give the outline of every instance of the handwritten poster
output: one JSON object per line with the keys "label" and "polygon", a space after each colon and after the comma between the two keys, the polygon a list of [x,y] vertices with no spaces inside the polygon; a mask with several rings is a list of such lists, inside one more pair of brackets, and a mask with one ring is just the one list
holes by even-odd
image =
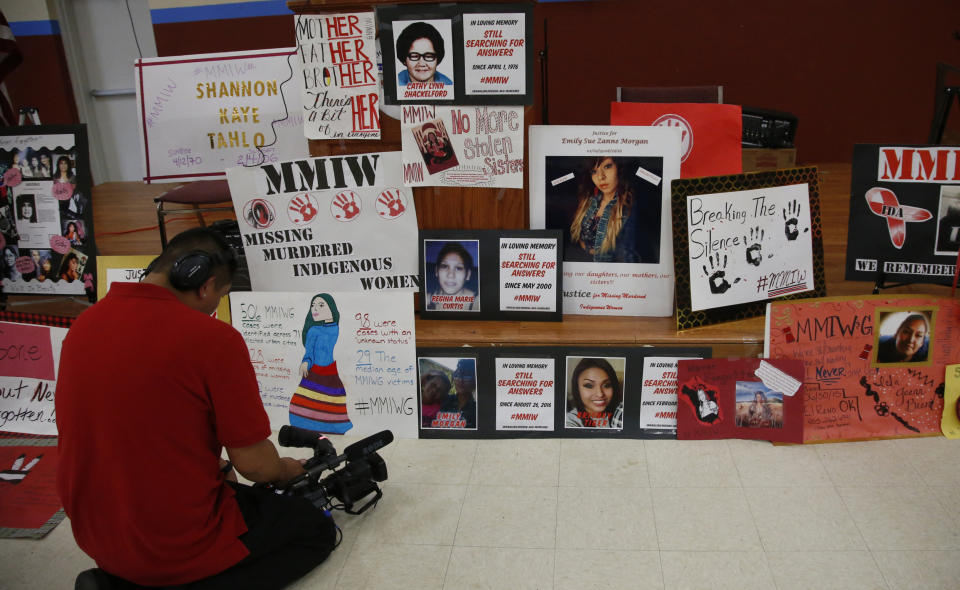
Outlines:
{"label": "handwritten poster", "polygon": [[531,227],[561,230],[564,234],[563,295],[563,313],[570,314],[668,316],[672,314],[674,281],[672,229],[669,202],[670,182],[679,176],[680,133],[677,129],[656,127],[530,126],[530,219]]}
{"label": "handwritten poster", "polygon": [[687,230],[689,237],[688,259],[691,272],[691,306],[694,311],[772,298],[787,294],[809,291],[814,288],[813,253],[810,231],[809,190],[806,184],[785,186],[687,197]]}
{"label": "handwritten poster", "polygon": [[524,172],[523,108],[485,106],[465,107],[403,106],[401,138],[403,148],[404,184],[408,186],[472,186],[522,188]]}
{"label": "handwritten poster", "polygon": [[944,406],[941,424],[941,428],[944,435],[948,438],[955,439],[960,438],[960,364],[946,365],[945,376]]}
{"label": "handwritten poster", "polygon": [[672,184],[672,202],[673,222],[680,230],[673,235],[677,267],[677,329],[762,315],[767,299],[825,296],[822,233],[820,227],[819,190],[817,168],[803,168],[676,180]]}
{"label": "handwritten poster", "polygon": [[774,302],[768,305],[765,356],[777,358],[795,358],[803,361],[805,369],[802,392],[804,399],[804,442],[902,436],[940,432],[944,400],[943,394],[945,365],[960,360],[960,308],[955,300],[931,297],[878,295],[861,297],[833,297],[824,299]]}
{"label": "handwritten poster", "polygon": [[297,52],[299,57],[303,112],[303,126],[306,137],[312,139],[380,139],[379,100],[379,74],[376,60],[374,12],[358,13],[321,15],[323,16],[297,15],[296,22]]}
{"label": "handwritten poster", "polygon": [[677,433],[679,440],[736,438],[798,443],[803,442],[804,415],[804,398],[798,394],[804,371],[803,363],[796,359],[715,358],[679,360],[677,374],[678,390]]}
{"label": "handwritten poster", "polygon": [[466,13],[463,18],[465,94],[511,94],[522,95],[526,90],[525,46],[526,40],[525,13]]}
{"label": "handwritten poster", "polygon": [[274,430],[286,423],[324,433],[365,436],[387,428],[397,437],[417,437],[417,386],[414,317],[408,294],[400,292],[366,293],[324,292],[316,290],[310,293],[279,293],[245,292],[231,294],[231,318],[247,343],[257,375],[261,396]]}
{"label": "handwritten poster", "polygon": [[233,168],[226,172],[241,233],[253,291],[314,291],[319,279],[326,288],[345,291],[415,290],[419,288],[417,245],[418,230],[414,201],[409,189],[402,187],[399,151],[342,156],[318,157],[266,165],[256,168]]}
{"label": "handwritten poster", "polygon": [[59,365],[60,349],[68,329],[28,324],[0,322],[0,431],[41,435],[57,435],[54,401],[56,380],[56,370]]}
{"label": "handwritten poster", "polygon": [[960,149],[937,145],[915,146],[856,145],[854,149],[845,279],[875,282],[881,271],[888,282],[917,282],[950,284],[955,270],[960,240]]}
{"label": "handwritten poster", "polygon": [[296,48],[275,49],[139,59],[135,62],[138,120],[145,165],[143,181],[147,183],[211,179],[224,176],[225,169],[236,166],[256,166],[302,156],[308,152],[300,97],[294,77]]}
{"label": "handwritten poster", "polygon": [[500,357],[495,360],[496,388],[496,430],[535,430],[552,431],[554,422],[555,374],[555,363],[553,358],[510,358]]}
{"label": "handwritten poster", "polygon": [[661,430],[667,433],[675,434],[677,425],[677,362],[680,358],[672,357],[645,357],[643,368],[643,379],[641,390],[640,429]]}
{"label": "handwritten poster", "polygon": [[531,105],[533,100],[533,4],[459,3],[421,4],[401,4],[376,7],[380,43],[383,54],[383,93],[386,104],[449,105]]}

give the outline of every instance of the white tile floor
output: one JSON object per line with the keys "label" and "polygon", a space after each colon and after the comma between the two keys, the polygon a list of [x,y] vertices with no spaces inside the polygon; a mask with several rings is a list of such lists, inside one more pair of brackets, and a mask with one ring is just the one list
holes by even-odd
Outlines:
{"label": "white tile floor", "polygon": [[[361,517],[338,516],[345,540],[326,563],[292,587],[298,590],[317,589],[631,589],[945,589],[960,589],[960,442],[939,438],[785,447],[750,441],[515,440],[491,441],[399,440],[382,451],[390,473],[380,505]],[[71,589],[76,573],[93,565],[75,546],[67,520],[41,541],[0,539],[0,586],[6,589]],[[345,436],[336,442],[338,450],[356,439]]]}

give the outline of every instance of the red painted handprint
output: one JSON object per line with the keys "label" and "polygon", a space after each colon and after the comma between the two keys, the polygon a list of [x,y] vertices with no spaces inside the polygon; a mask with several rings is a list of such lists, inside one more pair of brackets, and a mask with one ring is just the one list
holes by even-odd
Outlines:
{"label": "red painted handprint", "polygon": [[309,194],[305,193],[295,197],[290,201],[289,208],[289,214],[291,221],[297,224],[305,224],[311,221],[317,215],[318,211],[314,200]]}
{"label": "red painted handprint", "polygon": [[344,191],[336,195],[333,199],[331,205],[331,212],[336,219],[342,221],[350,221],[360,214],[360,202],[356,194],[352,191]]}
{"label": "red painted handprint", "polygon": [[378,215],[384,218],[395,218],[402,214],[406,209],[404,196],[400,190],[395,188],[391,188],[382,192],[377,200],[377,209]]}

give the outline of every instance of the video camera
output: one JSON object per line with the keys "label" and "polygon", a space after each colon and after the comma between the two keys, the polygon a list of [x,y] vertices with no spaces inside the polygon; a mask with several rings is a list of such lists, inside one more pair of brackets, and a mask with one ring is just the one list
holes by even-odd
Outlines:
{"label": "video camera", "polygon": [[[359,515],[377,503],[382,496],[382,492],[377,483],[387,480],[387,470],[385,462],[376,452],[394,440],[391,430],[385,430],[365,438],[346,447],[342,455],[338,455],[331,441],[320,433],[297,427],[286,425],[281,427],[278,437],[279,444],[284,447],[312,448],[315,455],[304,464],[306,473],[288,482],[283,490],[287,494],[305,497],[318,507],[325,510],[342,509],[349,514]],[[372,498],[364,503],[359,509],[354,510],[355,504],[372,494]],[[320,480],[320,475],[328,469],[334,472]],[[334,470],[342,463],[347,463],[340,470]],[[334,498],[342,504],[333,504]]]}

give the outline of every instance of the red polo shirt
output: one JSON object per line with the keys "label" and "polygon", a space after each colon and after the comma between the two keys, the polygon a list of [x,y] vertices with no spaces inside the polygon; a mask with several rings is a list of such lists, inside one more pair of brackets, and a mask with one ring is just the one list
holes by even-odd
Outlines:
{"label": "red polo shirt", "polygon": [[237,537],[247,530],[232,491],[217,468],[222,447],[246,447],[271,435],[247,347],[234,328],[180,303],[170,291],[150,284],[116,283],[104,299],[79,316],[63,341],[56,394],[56,411],[59,434],[58,492],[70,519],[77,544],[106,571],[139,584],[153,586],[181,584],[212,575],[237,563],[249,553]]}

